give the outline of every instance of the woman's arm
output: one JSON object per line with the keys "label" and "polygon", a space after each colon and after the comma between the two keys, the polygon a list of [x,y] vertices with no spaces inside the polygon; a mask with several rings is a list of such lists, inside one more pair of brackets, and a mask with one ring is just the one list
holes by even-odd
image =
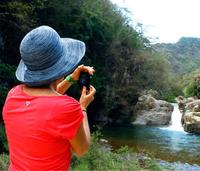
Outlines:
{"label": "woman's arm", "polygon": [[[68,76],[69,79],[66,79],[67,77],[56,86],[56,91],[60,94],[64,94],[72,84],[73,80],[71,75]],[[71,81],[68,80],[71,79]]]}
{"label": "woman's arm", "polygon": [[78,130],[76,135],[70,142],[72,149],[73,152],[78,156],[82,156],[88,151],[90,144],[90,131],[88,122],[87,117],[87,113],[83,112],[84,114],[84,118],[82,123],[81,124],[79,129]]}
{"label": "woman's arm", "polygon": [[87,116],[87,112],[86,110],[88,105],[93,101],[95,92],[97,91],[95,89],[92,85],[87,93],[86,87],[83,87],[82,94],[80,98],[80,103],[83,113],[84,117],[83,121],[80,126],[80,127],[77,132],[76,136],[70,141],[70,143],[72,147],[73,152],[77,155],[80,156],[84,155],[88,150],[90,145],[90,141],[91,139],[89,126]]}

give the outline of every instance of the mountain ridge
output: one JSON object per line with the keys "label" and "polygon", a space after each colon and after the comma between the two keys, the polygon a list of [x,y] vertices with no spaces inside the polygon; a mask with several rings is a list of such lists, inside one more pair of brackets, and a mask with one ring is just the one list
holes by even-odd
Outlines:
{"label": "mountain ridge", "polygon": [[153,49],[157,52],[163,54],[167,59],[170,63],[174,72],[180,74],[186,74],[192,72],[197,69],[200,68],[200,38],[192,37],[182,37],[175,43],[158,43],[154,45],[153,44]]}

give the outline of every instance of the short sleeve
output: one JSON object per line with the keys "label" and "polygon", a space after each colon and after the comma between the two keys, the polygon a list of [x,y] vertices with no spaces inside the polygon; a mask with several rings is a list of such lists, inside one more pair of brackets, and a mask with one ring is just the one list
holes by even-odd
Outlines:
{"label": "short sleeve", "polygon": [[55,107],[52,114],[51,123],[51,132],[58,136],[69,140],[73,139],[77,132],[77,131],[79,128],[84,116],[81,109],[79,102],[72,98],[68,97],[69,98],[64,99],[55,105]]}

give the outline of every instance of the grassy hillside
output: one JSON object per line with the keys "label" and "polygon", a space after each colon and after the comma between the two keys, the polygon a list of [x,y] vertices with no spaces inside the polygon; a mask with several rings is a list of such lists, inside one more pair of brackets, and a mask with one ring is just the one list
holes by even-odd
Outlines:
{"label": "grassy hillside", "polygon": [[191,72],[199,68],[200,64],[200,38],[184,37],[182,37],[178,42],[173,44],[169,43],[168,44],[164,43],[154,45],[153,48],[158,52],[160,52],[164,54],[171,64],[173,69],[175,73],[182,74],[186,74]]}

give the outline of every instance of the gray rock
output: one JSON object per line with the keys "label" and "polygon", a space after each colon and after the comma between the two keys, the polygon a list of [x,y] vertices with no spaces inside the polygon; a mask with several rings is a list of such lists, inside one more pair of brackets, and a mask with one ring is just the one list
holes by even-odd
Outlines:
{"label": "gray rock", "polygon": [[181,121],[184,129],[184,131],[192,133],[196,133],[200,134],[200,99],[192,98],[183,98],[176,102],[180,103],[179,105],[179,109],[181,103],[181,107],[182,107],[180,111],[183,113]]}
{"label": "gray rock", "polygon": [[152,90],[150,91],[155,93],[148,93],[147,95],[143,95],[139,97],[138,102],[136,105],[137,116],[135,122],[134,120],[133,124],[142,125],[165,125],[169,124],[171,119],[171,115],[173,111],[173,106],[172,104],[162,100],[158,100],[153,97],[156,93]]}

